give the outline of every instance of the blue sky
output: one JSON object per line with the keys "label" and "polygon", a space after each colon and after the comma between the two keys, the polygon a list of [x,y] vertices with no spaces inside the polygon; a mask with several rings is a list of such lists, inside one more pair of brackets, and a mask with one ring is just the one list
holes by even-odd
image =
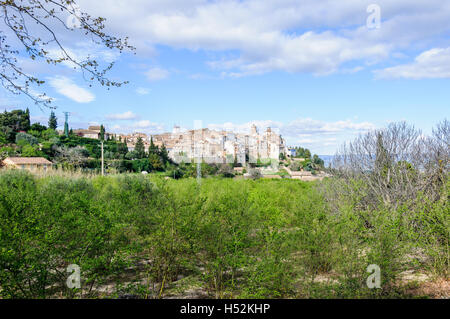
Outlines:
{"label": "blue sky", "polygon": [[[28,72],[33,72],[46,80],[46,84],[36,89],[54,98],[59,124],[63,124],[63,111],[71,111],[70,124],[71,128],[82,128],[92,124],[104,124],[109,131],[126,133],[136,131],[152,134],[169,131],[175,123],[184,128],[192,128],[195,120],[201,120],[204,127],[245,131],[255,122],[261,130],[268,126],[280,132],[290,145],[304,146],[319,154],[333,154],[341,143],[369,130],[382,127],[393,121],[408,121],[428,134],[436,123],[450,115],[450,3],[444,0],[416,1],[336,1],[288,0],[242,1],[166,0],[150,1],[132,0],[128,1],[106,0],[101,3],[81,0],[79,4],[82,11],[107,18],[108,32],[122,36],[126,35],[137,49],[135,54],[125,53],[119,54],[94,46],[75,33],[65,43],[76,56],[95,55],[102,62],[115,61],[115,66],[109,74],[110,78],[130,81],[129,85],[108,90],[98,85],[88,86],[79,72],[66,66],[50,67],[32,64],[25,55],[21,56],[21,66]],[[0,87],[0,106],[7,109],[29,107],[34,121],[46,123],[50,110],[42,110],[24,97],[10,95]],[[380,28],[370,29],[366,20],[373,13],[366,10],[371,2],[380,6]]]}

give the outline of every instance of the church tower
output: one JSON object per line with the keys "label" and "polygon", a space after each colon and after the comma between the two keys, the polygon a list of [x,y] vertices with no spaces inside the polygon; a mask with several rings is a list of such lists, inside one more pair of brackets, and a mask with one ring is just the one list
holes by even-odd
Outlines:
{"label": "church tower", "polygon": [[251,135],[258,135],[258,131],[257,128],[255,124],[252,124],[251,129]]}

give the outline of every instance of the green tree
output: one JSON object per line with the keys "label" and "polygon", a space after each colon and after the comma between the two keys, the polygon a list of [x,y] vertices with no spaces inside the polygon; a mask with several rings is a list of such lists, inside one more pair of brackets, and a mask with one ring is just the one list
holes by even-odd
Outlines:
{"label": "green tree", "polygon": [[149,149],[149,153],[156,154],[160,153],[159,152],[159,150],[158,146],[155,145],[153,141],[153,138],[151,137]]}
{"label": "green tree", "polygon": [[141,137],[138,137],[137,141],[136,142],[134,152],[135,150],[136,158],[141,159],[145,157],[145,148],[144,143]]}
{"label": "green tree", "polygon": [[162,161],[165,166],[170,160],[169,159],[169,157],[168,152],[164,144],[163,144],[160,150],[159,154]]}
{"label": "green tree", "polygon": [[312,162],[318,166],[323,168],[324,166],[324,161],[316,154],[315,153],[312,159]]}
{"label": "green tree", "polygon": [[44,155],[43,152],[41,152],[37,146],[33,146],[29,144],[27,144],[23,146],[22,145],[21,154],[24,157],[40,157]]}
{"label": "green tree", "polygon": [[4,132],[0,131],[0,145],[2,145],[7,144],[7,140],[6,136]]}
{"label": "green tree", "polygon": [[8,142],[14,143],[16,134],[21,131],[27,132],[26,131],[30,130],[31,125],[30,124],[30,119],[29,110],[27,109],[26,111],[20,110],[14,110],[10,112],[5,111],[5,112],[0,114],[0,131],[5,135]]}
{"label": "green tree", "polygon": [[153,170],[162,170],[164,166],[162,161],[161,159],[158,155],[154,153],[150,153],[149,156],[149,162],[152,169]]}
{"label": "green tree", "polygon": [[122,155],[120,156],[125,156],[128,152],[128,148],[126,144],[127,143],[118,142],[117,145],[117,150],[118,154]]}
{"label": "green tree", "polygon": [[29,130],[31,126],[30,115],[29,109],[27,108],[25,112],[25,117],[24,115],[22,126],[23,124],[23,129],[24,131],[28,131]]}
{"label": "green tree", "polygon": [[311,157],[311,153],[309,149],[305,149],[305,157],[306,159],[310,159]]}
{"label": "green tree", "polygon": [[37,131],[37,132],[41,132],[47,129],[48,128],[44,126],[39,123],[35,123],[31,125],[30,130]]}
{"label": "green tree", "polygon": [[22,146],[24,142],[27,144],[33,145],[33,146],[38,144],[38,139],[32,135],[25,133],[24,133],[21,132],[16,135],[16,144],[22,144]]}
{"label": "green tree", "polygon": [[16,149],[10,146],[5,146],[0,148],[0,159],[2,160],[7,157],[13,157],[18,156],[17,151]]}
{"label": "green tree", "polygon": [[41,138],[44,140],[49,140],[53,138],[57,138],[59,136],[57,132],[54,130],[49,128],[49,129],[46,130],[41,132]]}
{"label": "green tree", "polygon": [[42,152],[46,155],[47,158],[50,158],[55,156],[55,149],[54,149],[57,145],[58,140],[56,140],[53,138],[50,140],[49,140],[42,142],[42,146],[41,148]]}
{"label": "green tree", "polygon": [[298,161],[293,161],[290,165],[290,169],[293,171],[300,171],[302,169],[303,165]]}
{"label": "green tree", "polygon": [[57,119],[55,113],[52,111],[50,115],[48,123],[48,127],[51,129],[56,130],[57,126]]}
{"label": "green tree", "polygon": [[105,129],[103,125],[101,125],[100,128],[100,136],[99,136],[101,141],[104,141],[105,139]]}
{"label": "green tree", "polygon": [[309,149],[300,147],[296,147],[295,149],[296,151],[296,155],[295,157],[308,159],[311,158],[311,153]]}

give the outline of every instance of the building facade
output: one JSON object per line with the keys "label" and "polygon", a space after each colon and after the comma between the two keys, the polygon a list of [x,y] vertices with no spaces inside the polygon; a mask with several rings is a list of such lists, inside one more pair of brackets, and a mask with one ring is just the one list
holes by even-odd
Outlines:
{"label": "building facade", "polygon": [[[193,161],[199,161],[209,163],[231,163],[235,162],[243,164],[250,163],[257,163],[258,161],[279,160],[280,154],[286,155],[288,151],[283,138],[269,127],[264,132],[260,133],[255,125],[252,125],[249,133],[237,133],[230,131],[223,130],[219,131],[213,130],[207,128],[183,131],[177,126],[174,127],[172,132],[153,135],[148,135],[144,133],[136,132],[129,134],[115,134],[105,133],[105,138],[111,137],[126,144],[129,151],[133,151],[139,138],[143,141],[146,153],[147,152],[153,139],[154,145],[160,147],[165,146],[171,159],[178,163],[184,162],[189,163]],[[98,139],[100,135],[100,126],[91,126],[86,130],[84,129],[74,130],[74,133],[82,137]]]}
{"label": "building facade", "polygon": [[250,134],[236,133],[228,131],[215,131],[207,128],[182,132],[176,125],[172,133],[166,133],[152,136],[154,144],[161,147],[163,144],[167,148],[170,158],[176,162],[190,162],[193,160],[199,160],[208,163],[230,163],[237,162],[242,164],[268,160],[278,160],[281,153],[286,154],[287,151],[284,139],[278,134],[272,131],[270,127],[264,132],[260,134],[254,124],[251,128]]}
{"label": "building facade", "polygon": [[[73,133],[81,137],[95,139],[100,139],[101,127],[102,126],[89,126],[88,129],[81,129],[73,130]],[[104,135],[105,140],[109,139],[110,135],[109,133],[105,132]]]}
{"label": "building facade", "polygon": [[22,169],[31,171],[40,170],[46,170],[52,167],[53,163],[42,157],[6,157],[2,163],[3,167],[13,169]]}

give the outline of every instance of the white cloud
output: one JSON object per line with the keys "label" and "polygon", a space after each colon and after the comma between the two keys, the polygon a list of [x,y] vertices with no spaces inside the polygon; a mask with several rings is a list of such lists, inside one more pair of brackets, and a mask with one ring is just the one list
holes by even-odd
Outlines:
{"label": "white cloud", "polygon": [[149,134],[157,134],[162,133],[166,131],[165,128],[164,124],[152,122],[148,120],[141,120],[143,121],[138,121],[133,123],[130,125],[115,125],[111,127],[111,130],[116,133],[124,133],[139,132]]}
{"label": "white cloud", "polygon": [[270,120],[260,121],[255,121],[239,124],[229,122],[221,124],[208,124],[207,127],[213,130],[227,130],[237,132],[248,133],[253,124],[257,126],[259,132],[262,133],[269,127],[275,132],[282,135],[285,139],[288,145],[295,145],[306,146],[318,154],[333,154],[338,146],[346,140],[353,137],[359,133],[362,133],[376,128],[375,124],[368,122],[355,122],[351,120],[346,120],[331,122],[320,121],[309,118],[302,118],[286,123]]}
{"label": "white cloud", "polygon": [[136,93],[140,95],[146,95],[150,93],[150,89],[142,87],[138,87],[136,90]]}
{"label": "white cloud", "polygon": [[259,130],[264,130],[268,127],[272,127],[272,130],[279,130],[281,134],[285,135],[300,136],[310,136],[313,134],[323,134],[336,133],[346,131],[365,131],[375,129],[375,125],[369,122],[361,122],[357,123],[350,120],[330,122],[327,122],[316,120],[309,118],[300,118],[286,124],[278,121],[267,120],[263,121],[253,121],[241,124],[237,124],[229,122],[221,124],[208,124],[207,127],[211,129],[222,130],[230,130],[240,132],[249,132],[252,125],[256,125]]}
{"label": "white cloud", "polygon": [[[119,34],[129,35],[132,42],[138,46],[138,55],[142,48],[154,48],[159,45],[192,50],[204,50],[215,53],[209,56],[209,65],[223,73],[223,75],[236,77],[279,70],[289,72],[305,72],[321,75],[335,72],[342,68],[346,69],[346,62],[352,62],[354,72],[359,67],[388,59],[391,54],[397,54],[411,46],[426,47],[432,40],[441,41],[450,30],[450,2],[446,0],[395,0],[377,0],[381,8],[382,19],[381,28],[377,30],[368,30],[365,24],[368,16],[366,9],[373,0],[324,1],[310,0],[299,1],[295,0],[225,0],[221,1],[195,0],[159,0],[155,1],[131,0],[125,5],[119,0],[105,0],[106,4],[100,7],[92,1],[80,0],[80,6],[89,12],[106,17],[110,28]],[[234,56],[230,57],[228,52],[233,52]]]}
{"label": "white cloud", "polygon": [[59,94],[63,95],[72,100],[79,103],[87,103],[91,102],[95,100],[95,95],[89,91],[75,84],[70,78],[63,76],[54,76],[56,77],[49,78],[49,82],[50,86],[54,88]]}
{"label": "white cloud", "polygon": [[316,141],[312,139],[299,139],[298,138],[297,143],[302,144],[312,144]]}
{"label": "white cloud", "polygon": [[107,119],[112,120],[132,120],[137,118],[137,115],[130,111],[125,112],[120,114],[111,114],[106,116]]}
{"label": "white cloud", "polygon": [[36,91],[32,89],[30,89],[29,88],[28,93],[33,96],[37,99],[43,100],[47,100],[53,102],[57,100],[56,98],[49,96],[45,93],[43,93]]}
{"label": "white cloud", "polygon": [[[248,134],[253,124],[257,126],[259,133],[264,133],[269,126],[275,132],[282,135],[288,145],[296,145],[310,148],[312,152],[319,154],[333,154],[339,145],[349,139],[353,138],[358,134],[377,128],[371,122],[356,122],[349,120],[330,122],[320,121],[307,118],[302,118],[286,123],[277,121],[267,120],[253,121],[245,123],[236,123],[228,122],[220,124],[209,123],[202,123],[202,127],[206,127],[212,130],[221,131],[221,130],[244,133]],[[148,120],[135,121],[130,125],[115,125],[110,128],[117,133],[141,132],[149,134],[160,134],[168,131],[164,124],[152,122]],[[181,131],[192,129],[193,128],[182,128]]]}
{"label": "white cloud", "polygon": [[145,128],[151,126],[152,123],[148,120],[141,120],[143,121],[136,122],[134,126],[138,128]]}
{"label": "white cloud", "polygon": [[[61,59],[66,57],[66,54],[76,61],[85,61],[88,57],[97,61],[98,62],[113,63],[120,57],[120,53],[105,48],[99,45],[92,42],[84,41],[86,42],[79,41],[70,45],[66,45],[64,49],[65,53],[61,51],[58,47],[50,48],[48,51],[48,56],[54,59]],[[70,68],[79,70],[79,66],[69,60],[64,60],[62,64]]]}
{"label": "white cloud", "polygon": [[446,48],[434,48],[426,51],[417,56],[412,63],[400,65],[375,71],[376,76],[379,78],[401,78],[416,79],[439,78],[450,78],[450,47]]}
{"label": "white cloud", "polygon": [[252,125],[255,125],[259,131],[266,130],[267,127],[271,127],[275,132],[279,131],[279,128],[283,126],[283,123],[270,120],[264,120],[262,121],[253,121],[241,124],[231,123],[233,122],[227,122],[220,124],[208,124],[205,126],[212,130],[216,130],[221,131],[221,130],[228,131],[243,133],[250,133]]}
{"label": "white cloud", "polygon": [[139,129],[141,132],[143,129],[143,132],[158,132],[162,133],[164,130],[164,124],[152,122],[148,120],[143,120],[141,121],[135,122],[132,126],[134,129],[135,130]]}
{"label": "white cloud", "polygon": [[145,72],[145,74],[146,76],[149,81],[157,81],[162,80],[168,78],[170,73],[166,70],[158,67],[154,67]]}

